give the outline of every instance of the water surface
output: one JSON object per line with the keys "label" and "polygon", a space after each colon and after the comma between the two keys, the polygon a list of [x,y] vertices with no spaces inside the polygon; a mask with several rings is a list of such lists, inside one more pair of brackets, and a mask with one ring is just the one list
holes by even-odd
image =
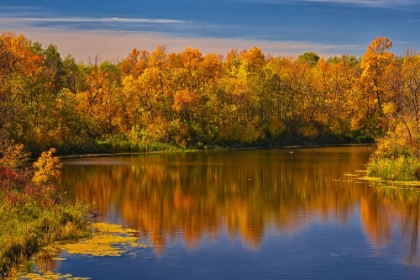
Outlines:
{"label": "water surface", "polygon": [[419,190],[376,185],[358,180],[372,151],[372,147],[345,147],[307,149],[275,150],[217,151],[65,160],[60,185],[69,194],[90,203],[107,214],[102,219],[138,230],[139,242],[149,245],[147,249],[133,248],[121,257],[93,257],[62,254],[67,260],[53,263],[55,271],[96,279],[367,279],[373,277],[383,279],[420,279],[419,255],[417,251],[419,220]]}

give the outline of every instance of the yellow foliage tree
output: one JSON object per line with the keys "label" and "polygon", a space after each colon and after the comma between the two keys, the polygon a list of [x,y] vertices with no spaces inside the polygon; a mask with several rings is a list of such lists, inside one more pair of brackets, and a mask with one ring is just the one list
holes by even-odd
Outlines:
{"label": "yellow foliage tree", "polygon": [[33,177],[32,182],[39,185],[49,183],[51,183],[51,179],[59,176],[62,165],[59,161],[59,157],[54,157],[53,155],[56,151],[53,147],[48,151],[44,151],[38,159],[33,165],[35,172]]}
{"label": "yellow foliage tree", "polygon": [[386,94],[386,84],[387,82],[385,73],[387,68],[391,63],[394,57],[394,55],[388,50],[392,47],[392,43],[388,38],[378,37],[371,42],[362,58],[361,66],[362,72],[360,83],[362,98],[366,106],[366,114],[368,118],[375,116],[383,116],[383,103],[387,101],[388,96]]}

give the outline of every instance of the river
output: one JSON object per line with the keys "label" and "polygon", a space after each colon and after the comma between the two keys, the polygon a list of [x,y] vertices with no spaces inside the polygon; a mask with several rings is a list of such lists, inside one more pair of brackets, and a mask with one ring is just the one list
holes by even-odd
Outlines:
{"label": "river", "polygon": [[75,159],[65,160],[59,185],[70,196],[86,201],[103,214],[100,219],[137,230],[138,243],[147,244],[147,248],[132,248],[120,257],[93,257],[61,253],[65,261],[54,260],[49,267],[56,272],[95,279],[369,279],[420,279],[420,258],[417,250],[419,222],[419,193],[417,188],[398,187],[359,180],[364,174],[372,146],[353,147],[264,150],[212,151]]}

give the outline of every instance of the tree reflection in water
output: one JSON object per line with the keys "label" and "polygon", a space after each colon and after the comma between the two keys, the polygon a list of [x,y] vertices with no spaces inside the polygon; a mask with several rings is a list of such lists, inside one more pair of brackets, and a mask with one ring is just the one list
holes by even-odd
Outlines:
{"label": "tree reflection in water", "polygon": [[203,152],[172,154],[158,154],[143,156],[74,160],[66,161],[59,184],[74,195],[94,204],[94,208],[106,209],[123,224],[138,230],[141,238],[150,238],[157,254],[161,254],[169,241],[182,237],[189,248],[197,248],[203,237],[217,238],[222,229],[226,228],[230,238],[239,238],[251,248],[259,248],[267,228],[274,226],[278,232],[292,234],[318,220],[324,221],[331,220],[344,225],[360,207],[361,224],[371,245],[375,248],[387,246],[392,242],[394,228],[398,229],[403,241],[409,243],[406,262],[411,265],[418,263],[417,249],[419,213],[419,196],[416,190],[376,186],[355,179],[358,171],[362,169],[372,151],[371,147],[348,147],[344,148],[297,149],[291,153],[287,150],[278,150]]}

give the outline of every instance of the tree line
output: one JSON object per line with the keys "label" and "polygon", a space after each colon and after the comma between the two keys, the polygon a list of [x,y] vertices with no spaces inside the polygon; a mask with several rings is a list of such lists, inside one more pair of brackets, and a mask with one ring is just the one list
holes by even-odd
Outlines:
{"label": "tree line", "polygon": [[164,46],[158,45],[154,51],[134,49],[123,60],[116,62],[96,58],[86,63],[77,63],[71,55],[62,58],[56,45],[44,46],[40,43],[29,40],[23,35],[5,32],[0,37],[0,139],[22,143],[35,153],[55,147],[60,154],[105,151],[134,151],[167,145],[180,147],[233,146],[276,146],[313,143],[321,144],[370,142],[374,139],[386,139],[380,149],[383,154],[404,153],[420,156],[419,127],[420,57],[417,51],[407,51],[398,57],[389,51],[393,44],[389,39],[379,37],[373,40],[362,57],[348,55],[320,58],[317,54],[309,52],[295,58],[265,54],[257,47],[242,51],[232,50],[224,56],[215,53],[203,54],[197,49],[188,48],[180,52],[168,52]]}

